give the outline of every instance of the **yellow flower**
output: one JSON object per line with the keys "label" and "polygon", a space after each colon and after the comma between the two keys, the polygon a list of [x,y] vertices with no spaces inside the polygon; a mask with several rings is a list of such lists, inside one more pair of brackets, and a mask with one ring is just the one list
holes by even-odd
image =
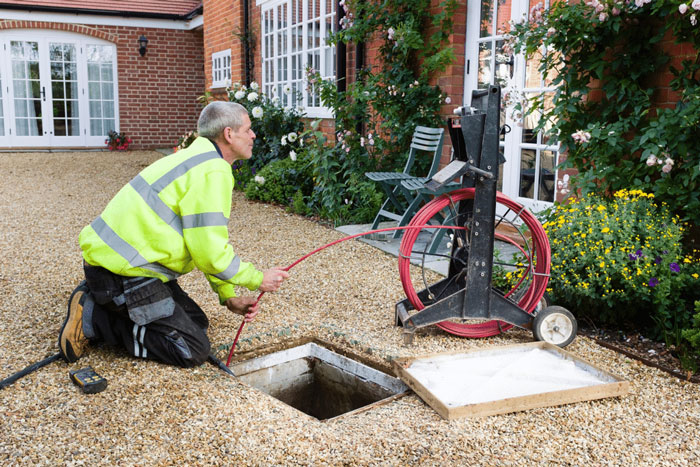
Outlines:
{"label": "yellow flower", "polygon": [[602,233],[607,233],[611,230],[607,227],[606,227],[602,229]]}
{"label": "yellow flower", "polygon": [[604,262],[600,262],[599,266],[602,268],[606,267],[605,266],[605,262],[603,261]]}
{"label": "yellow flower", "polygon": [[684,263],[691,263],[691,260],[690,259],[686,257],[686,258],[683,259]]}
{"label": "yellow flower", "polygon": [[693,273],[691,276],[696,279],[698,279],[699,275],[697,273]]}

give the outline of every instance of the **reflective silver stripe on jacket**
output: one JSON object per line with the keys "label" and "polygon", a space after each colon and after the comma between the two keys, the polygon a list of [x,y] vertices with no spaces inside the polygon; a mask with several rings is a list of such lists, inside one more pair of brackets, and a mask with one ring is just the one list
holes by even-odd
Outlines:
{"label": "reflective silver stripe on jacket", "polygon": [[115,233],[104,221],[100,215],[91,225],[101,240],[127,261],[131,266],[146,269],[161,274],[170,280],[176,279],[180,274],[156,263],[150,263],[142,256],[138,253],[139,252]]}
{"label": "reflective silver stripe on jacket", "polygon": [[134,356],[143,358],[147,358],[147,350],[144,344],[144,338],[146,330],[145,326],[140,326],[135,324],[132,330],[134,345]]}
{"label": "reflective silver stripe on jacket", "polygon": [[240,258],[236,255],[235,255],[228,267],[223,271],[213,276],[221,280],[226,281],[234,277],[237,273],[239,269],[240,265]]}
{"label": "reflective silver stripe on jacket", "polygon": [[220,212],[207,212],[209,213],[204,213],[188,215],[182,217],[182,225],[183,229],[203,227],[224,226],[228,226],[228,219]]}
{"label": "reflective silver stripe on jacket", "polygon": [[130,184],[146,203],[162,220],[176,231],[181,236],[183,236],[183,230],[182,219],[164,202],[160,198],[158,194],[179,177],[185,174],[190,170],[202,163],[220,157],[216,151],[211,151],[193,157],[184,161],[172,169],[162,176],[151,185],[139,174],[130,181]]}

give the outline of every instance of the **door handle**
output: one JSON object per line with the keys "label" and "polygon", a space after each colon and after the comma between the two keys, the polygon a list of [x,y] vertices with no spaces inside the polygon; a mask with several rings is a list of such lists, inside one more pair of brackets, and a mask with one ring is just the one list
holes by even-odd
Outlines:
{"label": "door handle", "polygon": [[46,99],[45,87],[42,86],[42,89],[40,93],[42,97],[42,99],[45,103]]}

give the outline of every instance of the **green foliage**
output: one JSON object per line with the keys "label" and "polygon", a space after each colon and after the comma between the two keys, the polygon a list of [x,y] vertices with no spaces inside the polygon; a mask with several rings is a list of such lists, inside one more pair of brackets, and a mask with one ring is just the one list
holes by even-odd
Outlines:
{"label": "green foliage", "polygon": [[654,195],[637,190],[619,190],[610,199],[591,194],[566,204],[557,205],[551,213],[545,228],[552,244],[551,291],[556,301],[568,307],[580,317],[587,317],[597,323],[623,326],[648,327],[655,337],[665,339],[668,345],[681,346],[681,332],[690,322],[691,312],[689,304],[700,298],[700,258],[696,253],[684,253],[680,242],[684,229],[678,217],[671,214],[665,203],[655,204]]}
{"label": "green foliage", "polygon": [[[597,0],[588,2],[554,2],[546,13],[536,7],[531,13],[531,21],[513,26],[510,41],[516,51],[522,51],[532,60],[540,59],[540,70],[557,87],[555,92],[522,100],[515,108],[525,113],[542,112],[543,117],[537,130],[546,130],[561,143],[561,151],[568,151],[563,167],[575,167],[580,173],[573,181],[583,194],[594,192],[610,193],[631,186],[652,193],[674,213],[697,225],[700,221],[700,128],[700,29],[692,24],[700,13],[681,0],[656,0],[652,2],[625,2],[609,0]],[[693,55],[682,61],[680,68],[671,65],[669,69],[675,76],[670,85],[681,97],[676,109],[655,109],[655,78],[669,66],[669,56],[660,46],[662,38],[670,31],[677,43],[688,42],[692,47]]]}
{"label": "green foliage", "polygon": [[246,198],[285,205],[292,205],[294,198],[298,193],[309,195],[313,188],[313,182],[311,174],[311,166],[303,155],[295,159],[289,158],[272,161],[256,173],[252,180],[246,185],[245,192]]}
{"label": "green foliage", "polygon": [[235,182],[234,189],[244,191],[251,180],[254,177],[256,170],[250,163],[249,160],[238,160],[233,162],[232,167],[232,173],[234,177]]}
{"label": "green foliage", "polygon": [[278,97],[271,98],[261,93],[257,82],[252,82],[249,88],[239,83],[235,83],[227,92],[228,100],[242,105],[248,110],[256,138],[253,149],[253,155],[250,161],[251,167],[258,170],[274,160],[283,160],[291,155],[291,151],[298,151],[300,142],[298,136],[304,130],[303,115],[296,107],[291,109],[285,108]]}
{"label": "green foliage", "polygon": [[[312,202],[323,216],[333,219],[372,219],[379,207],[381,196],[374,185],[366,180],[363,174],[368,171],[381,170],[391,171],[400,169],[405,163],[413,132],[417,125],[441,127],[440,108],[446,100],[439,87],[429,84],[438,72],[442,71],[454,60],[454,51],[445,45],[451,31],[455,0],[446,0],[441,3],[438,13],[432,14],[429,0],[388,0],[381,2],[364,2],[357,0],[348,0],[340,3],[347,13],[340,30],[331,38],[330,42],[379,42],[379,64],[359,71],[355,82],[348,84],[345,92],[338,92],[335,80],[323,80],[317,70],[307,69],[307,80],[312,92],[318,93],[324,106],[331,108],[335,116],[336,144],[331,148],[317,147],[311,154],[316,166],[315,177],[316,186]],[[427,170],[430,160],[418,157],[416,164],[417,171]]]}
{"label": "green foliage", "polygon": [[691,351],[695,356],[695,358],[686,358],[687,363],[686,367],[695,372],[698,370],[696,360],[700,355],[700,300],[695,301],[695,313],[692,324],[690,327],[682,331],[682,336],[688,343]]}

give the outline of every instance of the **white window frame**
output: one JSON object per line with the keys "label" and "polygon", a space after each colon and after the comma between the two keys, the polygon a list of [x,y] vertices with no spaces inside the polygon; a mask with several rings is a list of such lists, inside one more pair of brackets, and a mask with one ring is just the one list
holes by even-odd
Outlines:
{"label": "white window frame", "polygon": [[[0,148],[19,147],[104,147],[107,135],[92,135],[90,131],[89,83],[88,74],[87,47],[93,45],[111,47],[113,55],[111,66],[112,84],[109,101],[113,103],[113,112],[111,116],[114,121],[115,131],[119,132],[119,105],[117,59],[116,45],[104,40],[68,31],[36,29],[12,29],[0,31],[0,78],[3,88],[0,98],[3,108],[4,134],[0,136]],[[18,136],[15,120],[15,111],[12,98],[14,94],[10,55],[8,51],[12,41],[27,41],[39,43],[41,80],[44,91],[43,98],[45,105],[42,115],[44,119],[44,131],[42,135],[32,136]],[[53,134],[54,123],[49,110],[53,103],[48,46],[53,42],[74,44],[76,48],[79,120],[79,135],[57,136]]]}
{"label": "white window frame", "polygon": [[231,49],[227,49],[225,50],[213,53],[211,57],[212,63],[212,83],[211,88],[222,88],[230,86],[231,82]]}
{"label": "white window frame", "polygon": [[[305,70],[310,67],[320,72],[323,79],[335,80],[336,47],[326,43],[326,39],[335,29],[336,0],[259,0],[255,3],[261,8],[262,91],[270,98],[278,97],[286,108],[300,107],[309,118],[332,118],[333,114],[331,109],[321,105],[317,89],[313,86],[308,86]],[[299,101],[286,93],[285,89],[299,92],[302,97]],[[294,19],[292,6],[299,6],[301,10]],[[319,14],[310,17],[309,13],[312,9]]]}

